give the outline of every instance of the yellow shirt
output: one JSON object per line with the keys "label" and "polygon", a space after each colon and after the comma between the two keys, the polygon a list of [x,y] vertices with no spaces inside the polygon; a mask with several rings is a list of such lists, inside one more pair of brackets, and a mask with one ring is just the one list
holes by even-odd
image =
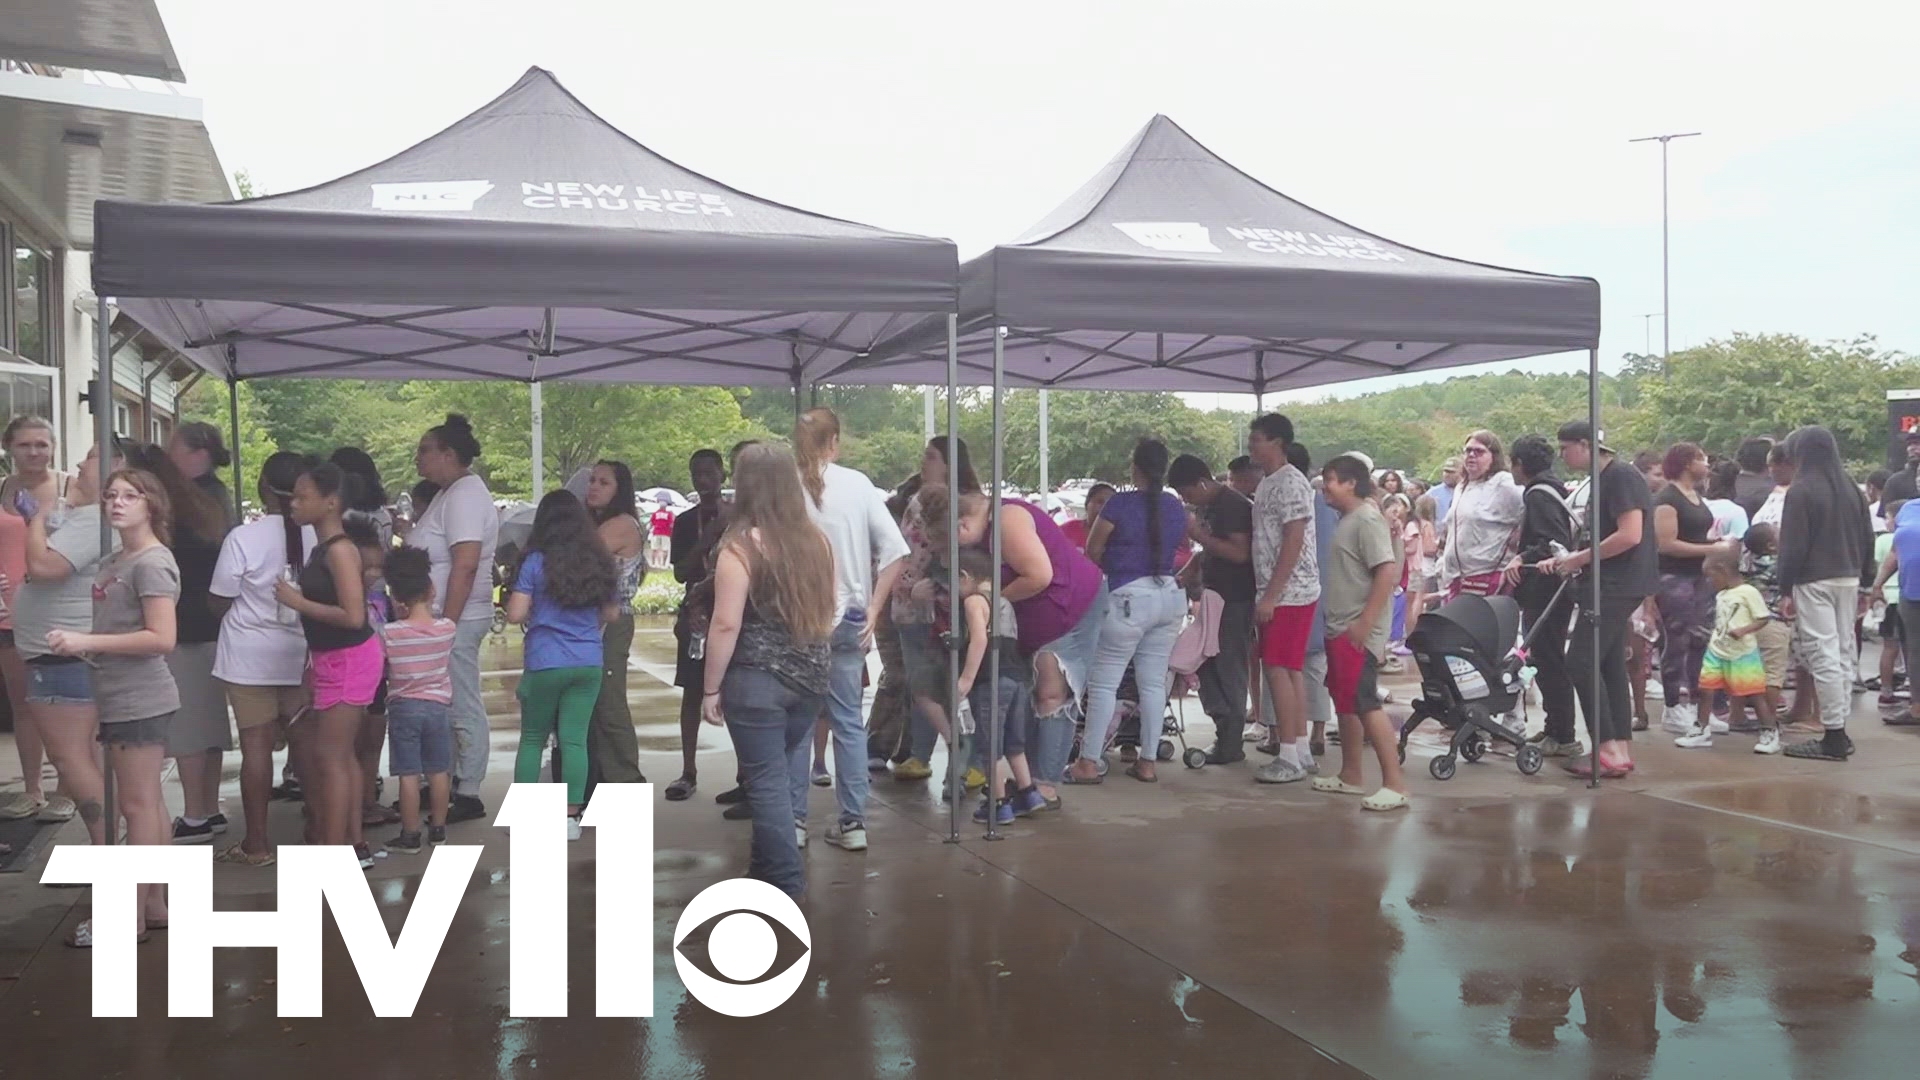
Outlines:
{"label": "yellow shirt", "polygon": [[1733,632],[1769,618],[1770,614],[1760,593],[1753,585],[1743,583],[1717,594],[1715,604],[1715,623],[1708,650],[1715,656],[1724,660],[1739,659],[1759,648],[1757,638],[1751,634],[1744,637],[1735,637]]}

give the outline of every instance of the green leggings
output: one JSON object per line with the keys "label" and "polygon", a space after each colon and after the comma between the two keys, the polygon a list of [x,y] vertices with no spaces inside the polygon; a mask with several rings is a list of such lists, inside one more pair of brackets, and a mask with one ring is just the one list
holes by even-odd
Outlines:
{"label": "green leggings", "polygon": [[516,783],[540,782],[542,754],[557,725],[563,774],[567,784],[569,806],[583,805],[588,774],[586,739],[601,681],[601,668],[596,666],[547,669],[523,672],[517,693],[522,706],[522,734],[513,776]]}

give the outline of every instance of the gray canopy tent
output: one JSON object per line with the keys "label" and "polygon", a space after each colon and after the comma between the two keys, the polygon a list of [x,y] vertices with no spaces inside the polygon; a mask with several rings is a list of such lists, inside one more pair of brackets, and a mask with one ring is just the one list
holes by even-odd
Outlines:
{"label": "gray canopy tent", "polygon": [[[1003,480],[1001,397],[1005,386],[1252,393],[1258,402],[1266,392],[1580,350],[1589,355],[1589,418],[1598,432],[1599,286],[1592,279],[1536,274],[1445,257],[1372,235],[1287,197],[1216,156],[1166,116],[1155,116],[1103,169],[1024,236],[962,264],[958,345],[940,319],[926,318],[827,372],[825,381],[925,383],[947,381],[950,431],[955,428],[951,389],[962,384],[993,386],[993,491]],[[997,499],[993,531],[998,556]]]}
{"label": "gray canopy tent", "polygon": [[[98,202],[93,277],[100,308],[96,402],[108,401],[110,302],[201,369],[227,380],[236,430],[238,381],[262,377],[385,379],[508,379],[529,383],[533,404],[533,478],[542,486],[540,385],[547,381],[782,386],[800,388],[920,316],[956,310],[958,253],[950,241],[882,230],[797,209],[741,192],[666,159],[602,120],[540,68],[532,68],[505,93],[443,131],[370,168],[293,193],[213,205]],[[101,461],[109,461],[110,411],[95,404]],[[235,503],[244,490],[235,459]]]}

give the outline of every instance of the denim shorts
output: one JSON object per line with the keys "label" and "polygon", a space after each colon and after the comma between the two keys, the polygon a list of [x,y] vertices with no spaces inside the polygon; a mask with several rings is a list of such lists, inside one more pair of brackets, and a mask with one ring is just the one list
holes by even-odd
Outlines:
{"label": "denim shorts", "polygon": [[46,656],[28,660],[29,683],[25,697],[27,703],[53,705],[88,705],[94,702],[90,664],[80,659]]}
{"label": "denim shorts", "polygon": [[119,722],[107,722],[99,724],[97,740],[101,745],[127,748],[153,746],[166,747],[175,713],[169,712],[157,716]]}
{"label": "denim shorts", "polygon": [[450,772],[452,760],[452,737],[450,705],[426,700],[396,697],[387,700],[389,774],[397,777],[444,774]]}

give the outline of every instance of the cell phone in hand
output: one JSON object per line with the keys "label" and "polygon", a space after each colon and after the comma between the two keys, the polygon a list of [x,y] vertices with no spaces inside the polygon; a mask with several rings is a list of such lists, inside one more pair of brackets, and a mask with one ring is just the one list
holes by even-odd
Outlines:
{"label": "cell phone in hand", "polygon": [[30,519],[36,516],[39,507],[37,501],[30,492],[23,488],[16,491],[13,500],[13,505],[17,514],[24,519]]}

